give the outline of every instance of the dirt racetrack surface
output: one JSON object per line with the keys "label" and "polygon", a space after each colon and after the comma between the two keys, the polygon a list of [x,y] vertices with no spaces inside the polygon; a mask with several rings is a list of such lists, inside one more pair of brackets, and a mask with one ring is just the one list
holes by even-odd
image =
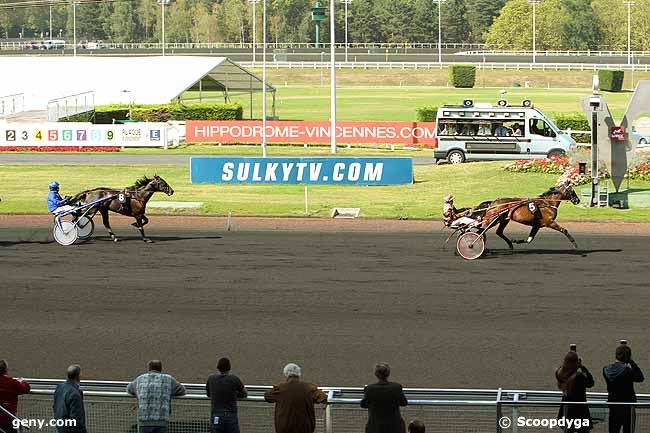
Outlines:
{"label": "dirt racetrack surface", "polygon": [[[148,232],[157,243],[145,245],[125,220],[116,220],[115,231],[124,238],[118,243],[110,242],[100,226],[92,241],[64,248],[53,242],[48,218],[27,217],[18,226],[14,217],[0,217],[0,357],[10,360],[13,375],[29,377],[61,377],[69,363],[79,362],[87,379],[126,380],[141,372],[150,358],[161,358],[166,370],[185,382],[202,382],[213,369],[216,356],[230,356],[236,373],[248,384],[270,384],[281,380],[281,369],[288,360],[301,363],[307,380],[333,386],[361,386],[372,381],[372,365],[381,359],[391,364],[394,378],[410,387],[445,387],[555,389],[553,374],[570,343],[577,343],[580,354],[596,378],[598,391],[604,389],[600,368],[611,360],[618,338],[628,338],[640,367],[650,368],[648,261],[650,238],[643,226],[632,226],[629,232],[604,234],[578,230],[574,234],[581,248],[575,253],[562,235],[542,230],[532,246],[519,246],[513,256],[492,232],[488,237],[488,254],[472,263],[441,249],[445,236],[438,223],[413,223],[412,230],[400,230],[397,225],[372,222],[363,230],[333,230],[327,223],[296,222],[302,229],[277,231],[273,225],[234,220],[233,231],[226,231],[223,218],[190,224],[191,219],[152,219]],[[637,390],[650,393],[650,386],[643,384]]]}

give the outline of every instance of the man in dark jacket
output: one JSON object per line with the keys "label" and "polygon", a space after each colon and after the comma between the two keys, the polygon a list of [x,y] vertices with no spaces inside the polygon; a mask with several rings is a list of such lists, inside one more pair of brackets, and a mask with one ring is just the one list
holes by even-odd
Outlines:
{"label": "man in dark jacket", "polygon": [[325,403],[328,396],[315,385],[301,381],[301,370],[298,365],[291,363],[286,365],[283,371],[287,381],[275,386],[263,396],[268,403],[276,403],[274,419],[276,433],[313,433],[316,425],[314,403]]}
{"label": "man in dark jacket", "polygon": [[237,411],[237,398],[246,398],[248,394],[242,382],[237,376],[229,374],[231,369],[231,364],[229,358],[220,358],[217,364],[218,374],[213,374],[208,377],[206,387],[206,394],[211,400],[211,417],[210,424],[212,433],[240,433]]}
{"label": "man in dark jacket", "polygon": [[384,363],[380,363],[375,366],[375,375],[379,381],[375,384],[366,386],[364,390],[364,396],[361,402],[361,408],[368,408],[368,421],[365,429],[366,433],[405,433],[405,424],[401,416],[400,410],[400,406],[406,406],[408,403],[403,391],[401,384],[387,381],[390,374],[390,368],[388,364]]}
{"label": "man in dark jacket", "polygon": [[83,395],[79,385],[80,381],[81,369],[79,365],[70,365],[67,371],[67,380],[57,386],[54,395],[53,411],[55,420],[74,420],[74,426],[57,427],[58,433],[86,433],[85,414]]}
{"label": "man in dark jacket", "polygon": [[[626,344],[620,344],[616,350],[616,362],[603,368],[603,375],[607,383],[608,395],[608,402],[623,403],[621,402],[635,403],[637,400],[634,388],[634,382],[643,382],[644,378],[643,374],[638,366],[632,359],[632,355],[630,347]],[[633,433],[634,429],[634,418],[635,412],[633,407],[620,405],[612,405],[609,409],[609,433],[619,433],[622,429],[624,433]]]}
{"label": "man in dark jacket", "polygon": [[[4,360],[0,360],[0,406],[14,415],[17,415],[18,399],[19,395],[30,393],[30,384],[25,381],[14,379],[8,375],[8,363]],[[0,429],[6,433],[12,433],[16,431],[13,426],[13,419],[7,415],[2,411],[0,411]]]}

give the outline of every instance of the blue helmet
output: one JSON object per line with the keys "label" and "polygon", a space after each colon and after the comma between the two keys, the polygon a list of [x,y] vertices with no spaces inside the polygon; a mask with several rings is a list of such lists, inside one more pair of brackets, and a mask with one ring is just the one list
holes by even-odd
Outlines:
{"label": "blue helmet", "polygon": [[59,183],[56,181],[52,181],[49,185],[49,189],[52,190],[58,190],[59,188]]}

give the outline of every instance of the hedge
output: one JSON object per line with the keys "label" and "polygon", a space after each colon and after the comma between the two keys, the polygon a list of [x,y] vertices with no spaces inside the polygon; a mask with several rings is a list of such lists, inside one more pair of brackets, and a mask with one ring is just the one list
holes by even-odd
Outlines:
{"label": "hedge", "polygon": [[599,89],[604,91],[617,92],[621,92],[624,78],[624,70],[598,70],[599,84]]}
{"label": "hedge", "polygon": [[476,73],[476,67],[472,65],[450,65],[448,69],[449,75],[449,80],[455,88],[470,88],[474,87],[475,83]]}
{"label": "hedge", "polygon": [[421,122],[435,122],[437,114],[438,107],[434,106],[423,106],[416,109],[416,121]]}
{"label": "hedge", "polygon": [[[131,120],[157,122],[165,122],[169,120],[239,120],[243,119],[243,108],[239,103],[217,104],[202,103],[198,104],[189,104],[169,103],[171,104],[149,105],[136,105],[131,107]],[[129,119],[129,109],[128,105],[109,105],[95,107],[95,123],[100,124],[108,124],[113,123],[113,119],[118,120],[122,120]]]}
{"label": "hedge", "polygon": [[[590,123],[583,113],[577,112],[568,112],[566,113],[550,113],[549,116],[559,129],[564,130],[570,129],[574,131],[590,131]],[[590,143],[591,139],[591,135],[588,132],[587,134],[572,134],[572,136],[578,143]]]}

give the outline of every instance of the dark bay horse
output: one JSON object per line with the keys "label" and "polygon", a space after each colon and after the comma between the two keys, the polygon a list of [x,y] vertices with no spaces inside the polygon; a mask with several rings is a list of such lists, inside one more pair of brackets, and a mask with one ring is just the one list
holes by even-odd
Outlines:
{"label": "dark bay horse", "polygon": [[[567,230],[559,225],[555,220],[557,216],[559,207],[562,201],[570,201],[575,205],[580,204],[580,199],[569,182],[563,182],[552,188],[535,198],[530,199],[514,198],[503,198],[490,202],[488,209],[486,219],[481,228],[485,229],[493,223],[498,225],[496,234],[506,242],[512,251],[514,243],[531,243],[535,237],[540,228],[549,228],[565,235],[577,250],[577,244],[575,240]],[[531,230],[527,239],[512,241],[504,234],[504,230],[511,220],[524,225],[531,226]],[[514,205],[509,211],[503,212]]]}
{"label": "dark bay horse", "polygon": [[97,211],[102,215],[103,226],[105,226],[114,242],[118,241],[109,224],[109,211],[132,217],[136,220],[132,225],[140,230],[143,241],[150,243],[153,241],[145,236],[144,227],[149,221],[145,214],[147,203],[155,192],[162,192],[170,196],[175,192],[167,183],[164,179],[154,174],[153,178],[144,177],[136,181],[134,185],[123,189],[118,189],[102,187],[84,191],[78,194],[71,199],[71,203],[82,202],[88,202],[109,196],[115,196],[115,198],[99,203],[96,207],[88,216],[92,218]]}

